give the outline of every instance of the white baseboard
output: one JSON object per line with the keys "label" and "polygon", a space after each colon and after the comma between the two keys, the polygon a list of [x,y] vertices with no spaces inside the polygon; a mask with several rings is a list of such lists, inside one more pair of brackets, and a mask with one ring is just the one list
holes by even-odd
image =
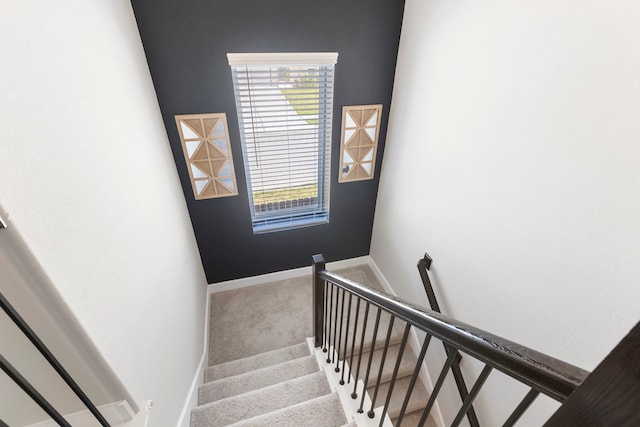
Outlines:
{"label": "white baseboard", "polygon": [[[226,281],[208,285],[208,294],[238,289],[277,281],[312,275],[312,266],[298,268],[287,270],[256,276]],[[360,257],[343,260],[327,263],[326,268],[332,270],[347,268],[362,265],[369,264],[370,260],[369,255]]]}
{"label": "white baseboard", "polygon": [[[129,404],[124,401],[114,402],[96,407],[111,426],[115,426],[124,424],[133,419],[135,414]],[[63,416],[70,424],[76,426],[91,425],[95,425],[96,420],[93,414],[88,409]],[[27,427],[56,427],[59,425],[52,419],[28,425]]]}
{"label": "white baseboard", "polygon": [[392,295],[398,297],[395,291],[391,285],[376,264],[374,260],[370,257],[368,257],[367,263],[386,292]]}
{"label": "white baseboard", "polygon": [[208,364],[209,337],[210,299],[211,290],[208,286],[206,295],[204,323],[203,352],[197,369],[195,373],[188,393],[185,399],[182,411],[177,423],[176,427],[190,427],[190,413],[191,409],[197,406],[198,388],[204,381],[204,371]]}
{"label": "white baseboard", "polygon": [[188,393],[180,416],[177,423],[176,427],[184,427],[190,425],[190,413],[191,409],[197,406],[197,390],[199,386],[203,381],[204,375],[205,363],[207,352],[205,351],[202,355],[198,367],[194,376]]}

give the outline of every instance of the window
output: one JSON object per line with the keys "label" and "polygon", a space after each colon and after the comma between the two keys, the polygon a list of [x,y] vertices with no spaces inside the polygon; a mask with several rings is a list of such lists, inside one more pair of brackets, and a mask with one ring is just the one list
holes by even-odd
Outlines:
{"label": "window", "polygon": [[337,53],[288,53],[284,54],[227,54],[232,72],[252,220],[254,233],[258,233],[325,223],[329,221],[330,152],[332,129],[334,67],[337,60]]}

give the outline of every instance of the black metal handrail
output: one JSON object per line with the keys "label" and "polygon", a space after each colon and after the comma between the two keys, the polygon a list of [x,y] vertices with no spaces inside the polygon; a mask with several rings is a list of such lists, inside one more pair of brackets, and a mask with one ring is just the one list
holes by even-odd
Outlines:
{"label": "black metal handrail", "polygon": [[[428,273],[433,259],[426,253],[423,258],[418,261],[417,267],[426,293],[431,310],[441,313],[441,310],[432,285]],[[460,366],[461,356],[459,352],[455,358],[451,368],[454,379],[463,403],[468,397],[469,393]],[[468,420],[471,427],[479,427],[479,422],[472,404],[467,413]],[[453,350],[443,341],[445,352],[448,356]]]}
{"label": "black metal handrail", "polygon": [[[348,318],[352,302],[350,298],[355,297],[358,310],[361,300],[365,302],[365,319],[361,328],[362,338],[360,349],[361,354],[367,326],[367,317],[370,306],[377,312],[372,340],[376,340],[381,310],[391,316],[385,347],[389,346],[389,338],[394,319],[404,321],[406,325],[401,347],[406,344],[408,329],[414,327],[426,334],[413,376],[399,418],[400,423],[430,341],[432,337],[439,339],[449,347],[446,362],[435,384],[419,425],[424,424],[448,372],[461,351],[486,364],[485,369],[463,401],[462,406],[452,425],[457,425],[469,412],[472,402],[492,370],[496,369],[529,386],[531,390],[503,425],[512,426],[540,392],[563,403],[590,373],[582,369],[454,319],[361,284],[326,270],[322,255],[315,255],[314,259],[314,316],[314,331],[316,347],[323,347],[323,351],[328,352],[327,363],[334,363],[334,356],[337,352],[338,364],[347,357],[347,336],[344,346],[340,349],[340,338],[336,346],[336,325],[342,322],[342,314],[337,313],[340,299],[344,305],[346,293],[349,297]],[[363,383],[367,388],[370,367],[372,350]],[[356,381],[359,376],[361,359],[357,360]],[[374,397],[369,416],[373,416]],[[383,352],[381,367],[387,352]],[[353,399],[358,396],[354,387]],[[363,411],[361,402],[359,412]],[[401,350],[397,357],[402,357]],[[379,380],[374,395],[379,387]]]}
{"label": "black metal handrail", "polygon": [[[0,306],[8,316],[31,342],[82,402],[103,427],[110,427],[110,425],[92,402],[57,359],[23,318],[0,292]],[[18,372],[0,355],[0,360],[3,370],[40,406],[61,425],[69,425],[60,423],[65,420],[61,421],[52,415],[54,413],[58,415],[57,412],[49,412],[53,407],[38,393],[30,393],[30,391],[35,391],[35,389],[25,378],[20,375],[12,375]]]}

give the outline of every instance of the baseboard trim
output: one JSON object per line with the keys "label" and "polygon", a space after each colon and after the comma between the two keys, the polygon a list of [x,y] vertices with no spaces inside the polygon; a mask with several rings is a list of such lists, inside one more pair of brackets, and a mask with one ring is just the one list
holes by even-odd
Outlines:
{"label": "baseboard trim", "polygon": [[[208,294],[238,289],[283,280],[306,276],[310,276],[312,272],[311,266],[270,273],[262,275],[226,281],[208,285]],[[370,263],[370,256],[364,256],[327,263],[327,269],[333,270],[353,267]]]}
{"label": "baseboard trim", "polygon": [[391,294],[397,297],[397,295],[395,291],[391,285],[381,271],[375,262],[371,257],[368,257],[367,263],[382,286],[386,292]]}
{"label": "baseboard trim", "polygon": [[[114,402],[96,407],[111,426],[112,425],[120,425],[129,421],[133,418],[135,414],[129,404],[124,400],[118,402]],[[90,425],[94,425],[96,422],[94,415],[87,409],[63,416],[72,425],[77,425],[81,426]],[[27,427],[57,427],[58,425],[52,418],[44,421],[28,425]]]}
{"label": "baseboard trim", "polygon": [[197,405],[197,394],[196,392],[199,386],[203,381],[204,375],[205,361],[207,357],[206,349],[202,356],[194,376],[180,416],[176,425],[178,427],[183,427],[190,424],[190,420],[189,416],[191,409]]}
{"label": "baseboard trim", "polygon": [[185,399],[184,405],[177,423],[175,427],[190,427],[190,413],[191,409],[197,406],[197,389],[204,381],[204,371],[208,363],[209,353],[209,341],[210,297],[211,291],[209,287],[207,289],[205,305],[203,349],[202,355],[197,369],[195,373],[188,393]]}

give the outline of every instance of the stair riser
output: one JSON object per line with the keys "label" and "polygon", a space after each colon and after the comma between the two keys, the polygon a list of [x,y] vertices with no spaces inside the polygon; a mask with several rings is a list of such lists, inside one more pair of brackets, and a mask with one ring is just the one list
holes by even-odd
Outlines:
{"label": "stair riser", "polygon": [[192,425],[205,425],[209,427],[221,427],[276,410],[329,394],[331,390],[323,372],[318,372],[308,375],[256,390],[201,406],[193,410],[191,415]]}
{"label": "stair riser", "polygon": [[313,373],[319,371],[313,356],[307,356],[307,357],[294,360],[270,367],[264,368],[239,375],[222,379],[202,385],[199,389],[198,400],[200,405],[245,393],[256,389],[273,385],[277,383]]}
{"label": "stair riser", "polygon": [[298,345],[264,353],[254,356],[216,365],[206,368],[205,373],[205,383],[241,374],[255,370],[271,366],[291,360],[307,356],[309,355],[309,349],[305,342]]}

